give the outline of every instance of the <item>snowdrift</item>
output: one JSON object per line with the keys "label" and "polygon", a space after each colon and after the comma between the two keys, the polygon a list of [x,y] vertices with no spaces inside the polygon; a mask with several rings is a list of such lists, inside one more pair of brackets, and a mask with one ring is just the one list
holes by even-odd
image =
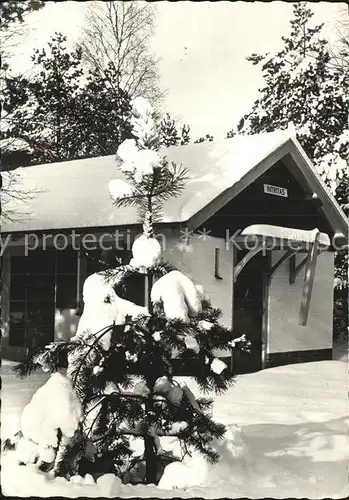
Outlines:
{"label": "snowdrift", "polygon": [[[195,497],[212,498],[224,497],[275,498],[295,497],[320,498],[326,497],[343,498],[349,495],[348,477],[349,440],[348,435],[348,379],[346,363],[338,361],[325,361],[267,369],[258,373],[239,376],[236,385],[226,393],[215,398],[214,418],[228,426],[229,431],[225,440],[214,445],[221,454],[221,460],[216,466],[195,455],[180,466],[187,472],[179,474],[175,469],[166,471],[159,488],[153,485],[129,486],[112,477],[105,477],[103,481],[88,485],[78,477],[72,482],[37,472],[35,466],[17,466],[12,453],[2,455],[2,490],[5,495],[28,496],[97,497],[101,496],[170,498],[174,496],[185,498]],[[177,444],[169,438],[163,442],[164,449],[173,449]],[[192,380],[180,378],[197,394],[198,388]],[[6,399],[6,384],[2,389]]]}

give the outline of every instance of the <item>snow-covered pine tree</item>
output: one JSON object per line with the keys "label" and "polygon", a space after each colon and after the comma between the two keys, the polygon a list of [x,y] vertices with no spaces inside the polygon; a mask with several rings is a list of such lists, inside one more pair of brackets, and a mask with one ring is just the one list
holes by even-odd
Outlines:
{"label": "snow-covered pine tree", "polygon": [[[332,54],[325,39],[321,38],[322,25],[312,26],[311,21],[313,14],[305,2],[295,2],[293,8],[293,18],[290,22],[291,30],[289,37],[282,37],[284,44],[282,49],[275,54],[254,54],[247,58],[255,65],[260,65],[265,82],[265,86],[259,90],[259,97],[254,103],[251,111],[243,117],[235,130],[228,132],[227,136],[232,137],[236,131],[241,134],[254,134],[282,129],[286,129],[290,126],[302,146],[315,165],[346,214],[348,215],[349,167],[349,80],[347,72],[335,65],[331,59]],[[336,254],[336,288],[335,292],[336,310],[341,311],[341,319],[337,320],[335,313],[334,334],[346,334],[348,326],[348,281],[347,277],[348,263],[348,251],[342,250]]]}
{"label": "snow-covered pine tree", "polygon": [[[179,194],[184,186],[187,175],[186,168],[169,163],[160,151],[161,135],[151,105],[140,97],[133,101],[132,113],[133,139],[126,139],[117,150],[125,180],[115,179],[110,182],[109,190],[116,207],[137,205],[144,232],[134,240],[132,249],[133,257],[129,264],[91,275],[86,280],[83,288],[84,310],[75,336],[68,342],[54,342],[16,368],[22,377],[40,365],[51,373],[50,390],[40,389],[22,415],[22,435],[28,442],[41,447],[34,452],[35,459],[42,463],[41,453],[52,462],[46,465],[56,474],[65,476],[112,472],[125,480],[137,461],[145,465],[145,483],[157,483],[165,463],[175,459],[163,451],[161,440],[165,435],[178,438],[184,454],[195,448],[213,463],[220,458],[212,445],[212,440],[223,438],[226,428],[212,419],[212,399],[201,397],[196,399],[187,384],[176,381],[175,374],[190,374],[204,391],[223,392],[234,382],[234,373],[214,355],[216,349],[248,349],[249,344],[244,334],[236,339],[233,331],[219,324],[220,310],[213,307],[201,286],[163,260],[160,245],[154,232],[153,223],[161,220],[161,210],[166,200]],[[146,305],[137,305],[127,300],[127,282],[135,276],[144,280],[146,292]],[[43,402],[52,392],[61,405],[48,412]],[[143,441],[143,451],[137,455],[131,440]],[[67,376],[57,373],[64,365],[68,358]],[[72,417],[68,426],[65,418],[71,411]],[[42,442],[42,435],[50,436],[49,442]],[[38,421],[42,430],[38,433]]]}
{"label": "snow-covered pine tree", "polygon": [[160,123],[161,140],[162,144],[166,147],[176,145],[179,143],[180,139],[175,120],[171,117],[169,113],[167,113]]}
{"label": "snow-covered pine tree", "polygon": [[184,145],[190,143],[190,125],[184,124],[180,129],[178,124],[174,118],[167,112],[160,122],[160,129],[159,127],[161,145],[166,147],[178,145]]}
{"label": "snow-covered pine tree", "polygon": [[208,134],[205,134],[207,135],[201,137],[194,141],[194,143],[200,143],[208,141],[206,142],[211,142],[215,139],[214,138],[212,135]]}
{"label": "snow-covered pine tree", "polygon": [[190,126],[185,124],[182,126],[181,133],[181,137],[180,144],[183,145],[188,144],[190,141]]}
{"label": "snow-covered pine tree", "polygon": [[122,141],[130,136],[129,116],[130,112],[130,99],[126,92],[109,82],[116,82],[115,68],[111,67],[103,72],[104,77],[96,70],[91,69],[87,71],[83,66],[81,49],[68,50],[65,36],[57,32],[48,43],[48,48],[36,49],[32,57],[34,65],[34,76],[29,79],[25,76],[7,77],[4,80],[3,98],[4,102],[2,120],[3,125],[0,136],[3,140],[1,162],[4,167],[14,167],[25,164],[35,164],[114,154]]}

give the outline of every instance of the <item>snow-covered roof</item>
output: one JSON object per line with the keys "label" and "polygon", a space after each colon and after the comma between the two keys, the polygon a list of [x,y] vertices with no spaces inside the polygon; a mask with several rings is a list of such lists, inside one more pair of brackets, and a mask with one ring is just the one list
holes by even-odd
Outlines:
{"label": "snow-covered roof", "polygon": [[[201,223],[232,198],[265,171],[286,155],[295,152],[300,156],[295,162],[304,164],[300,168],[310,169],[316,185],[313,189],[320,195],[320,191],[324,189],[313,166],[289,131],[278,131],[270,133],[235,137],[218,141],[169,147],[164,152],[170,162],[181,163],[189,169],[189,179],[184,190],[179,197],[169,200],[165,205],[163,215],[163,223],[188,223],[192,227]],[[35,194],[32,200],[26,202],[25,211],[22,206],[10,207],[31,214],[17,223],[3,222],[2,227],[3,232],[35,231],[80,228],[127,226],[138,222],[137,213],[134,207],[115,208],[109,196],[108,189],[109,180],[123,177],[117,167],[116,159],[114,155],[34,166],[15,170],[21,177],[21,188],[26,191],[33,190]],[[331,222],[335,230],[346,233],[344,216],[334,199],[331,200],[333,215]],[[342,220],[335,224],[335,217]]]}

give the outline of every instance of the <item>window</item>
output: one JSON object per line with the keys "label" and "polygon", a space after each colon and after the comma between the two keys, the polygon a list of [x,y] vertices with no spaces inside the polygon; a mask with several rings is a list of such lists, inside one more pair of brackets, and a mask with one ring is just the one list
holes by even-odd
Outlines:
{"label": "window", "polygon": [[[103,254],[101,250],[97,250],[85,256],[87,260],[87,276],[105,269],[109,266],[114,267],[118,265],[123,265],[128,264],[132,256],[131,251],[123,250],[114,250],[108,251],[108,255]],[[121,297],[131,301],[138,305],[145,306],[145,279],[144,275],[133,275],[124,281],[121,286],[116,286],[115,289],[116,293]],[[103,264],[104,261],[107,265]]]}
{"label": "window", "polygon": [[9,344],[13,346],[19,346],[31,348],[43,345],[49,341],[53,340],[54,326],[54,281],[55,259],[54,251],[50,250],[37,250],[29,253],[29,256],[11,257],[10,307],[10,329]]}

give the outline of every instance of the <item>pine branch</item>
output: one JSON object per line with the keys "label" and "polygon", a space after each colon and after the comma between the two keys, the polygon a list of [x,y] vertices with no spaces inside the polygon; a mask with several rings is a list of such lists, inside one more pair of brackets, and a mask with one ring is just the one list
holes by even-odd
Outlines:
{"label": "pine branch", "polygon": [[178,166],[172,162],[169,166],[165,159],[163,167],[154,168],[153,174],[145,176],[140,183],[134,184],[133,175],[125,172],[125,176],[134,186],[134,195],[116,199],[113,203],[117,208],[122,207],[128,207],[137,206],[140,220],[144,220],[144,216],[149,210],[149,196],[151,200],[151,212],[154,220],[160,220],[164,203],[173,197],[179,196],[185,186],[188,176],[188,170],[181,165]]}
{"label": "pine branch", "polygon": [[113,325],[110,325],[102,329],[92,336],[96,337],[95,341],[89,347],[89,348],[86,353],[82,358],[78,367],[74,375],[73,382],[73,387],[75,387],[77,382],[78,376],[86,359],[93,349],[95,349],[95,346],[105,334],[109,332]]}
{"label": "pine branch", "polygon": [[34,354],[34,355],[30,357],[25,361],[18,364],[13,367],[12,370],[16,373],[16,377],[23,378],[28,376],[38,369],[40,365],[36,363],[35,358],[38,356]]}
{"label": "pine branch", "polygon": [[[126,436],[126,435],[138,437],[144,437],[148,435],[147,432],[139,430],[137,427],[131,428],[118,428],[113,426],[110,431],[113,436]],[[156,435],[160,437],[180,437],[184,434],[181,432],[167,432],[159,430],[156,430]],[[99,437],[93,440],[94,443],[102,440],[105,437]]]}

